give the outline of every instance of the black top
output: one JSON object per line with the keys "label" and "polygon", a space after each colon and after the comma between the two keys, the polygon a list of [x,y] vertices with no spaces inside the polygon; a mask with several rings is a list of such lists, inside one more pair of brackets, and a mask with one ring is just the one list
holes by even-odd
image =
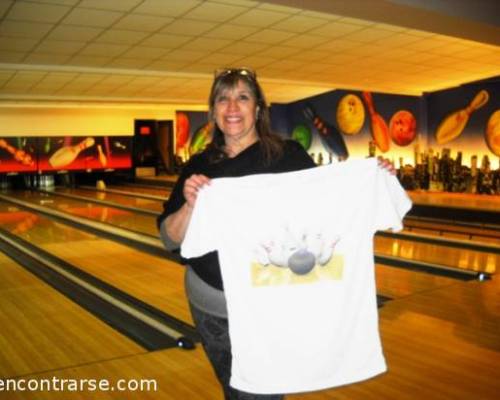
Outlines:
{"label": "black top", "polygon": [[[158,218],[158,226],[169,215],[180,209],[185,202],[183,191],[184,181],[194,174],[203,174],[210,178],[231,177],[238,177],[255,174],[287,172],[310,168],[315,166],[314,162],[300,144],[291,140],[286,140],[283,155],[279,160],[273,160],[269,166],[264,165],[259,142],[253,144],[233,158],[228,158],[218,162],[210,163],[208,157],[208,152],[206,151],[192,157],[183,169],[181,174],[168,200],[164,204],[164,211]],[[184,262],[190,265],[200,278],[213,287],[222,291],[223,287],[217,251],[213,251],[197,258],[183,259]]]}

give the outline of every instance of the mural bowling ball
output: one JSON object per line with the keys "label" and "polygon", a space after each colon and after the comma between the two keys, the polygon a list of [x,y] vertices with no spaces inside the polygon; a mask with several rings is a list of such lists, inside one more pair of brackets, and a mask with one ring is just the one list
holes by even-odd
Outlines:
{"label": "mural bowling ball", "polygon": [[309,251],[304,249],[300,249],[291,255],[288,260],[288,266],[295,274],[300,275],[304,275],[310,272],[314,268],[316,261],[315,257],[313,253]]}
{"label": "mural bowling ball", "polygon": [[343,96],[338,105],[336,115],[338,125],[340,129],[344,134],[353,135],[359,133],[365,121],[365,110],[361,100],[359,97],[353,94],[348,94]]}
{"label": "mural bowling ball", "polygon": [[489,148],[495,155],[500,157],[500,109],[499,109],[492,113],[487,123],[485,135],[486,142]]}
{"label": "mural bowling ball", "polygon": [[300,124],[293,129],[292,135],[292,139],[295,140],[300,143],[305,150],[307,150],[311,147],[312,137],[310,129],[307,126]]}
{"label": "mural bowling ball", "polygon": [[396,144],[400,146],[405,146],[411,143],[415,139],[416,135],[416,120],[412,113],[408,111],[404,110],[400,110],[395,113],[392,117],[389,124],[389,130],[392,141]]}

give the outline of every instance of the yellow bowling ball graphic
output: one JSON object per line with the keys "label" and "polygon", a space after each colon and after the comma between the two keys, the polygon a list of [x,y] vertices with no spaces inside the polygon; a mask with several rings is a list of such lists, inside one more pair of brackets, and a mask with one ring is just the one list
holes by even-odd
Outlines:
{"label": "yellow bowling ball graphic", "polygon": [[500,109],[493,112],[488,121],[486,128],[485,136],[486,142],[489,148],[495,155],[500,157]]}
{"label": "yellow bowling ball graphic", "polygon": [[351,94],[346,94],[340,101],[337,107],[336,117],[339,128],[344,134],[353,135],[359,133],[364,123],[365,117],[365,110],[361,100],[357,95]]}

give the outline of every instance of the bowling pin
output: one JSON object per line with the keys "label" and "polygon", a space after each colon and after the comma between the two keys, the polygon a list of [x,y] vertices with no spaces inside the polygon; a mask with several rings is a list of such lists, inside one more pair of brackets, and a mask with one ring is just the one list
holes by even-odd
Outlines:
{"label": "bowling pin", "polygon": [[3,148],[12,155],[14,159],[24,165],[29,166],[33,166],[34,162],[30,154],[26,153],[24,150],[18,149],[8,144],[5,140],[1,139],[0,142],[0,148]]}
{"label": "bowling pin", "polygon": [[438,144],[444,144],[454,139],[460,135],[467,124],[470,114],[481,107],[489,101],[489,93],[485,90],[481,90],[473,99],[468,106],[449,115],[440,123],[436,131],[436,139]]}
{"label": "bowling pin", "polygon": [[80,152],[94,145],[95,141],[92,137],[89,137],[84,140],[78,144],[73,146],[65,146],[58,150],[49,158],[49,162],[52,167],[57,168],[63,167],[68,165],[72,163],[78,156]]}
{"label": "bowling pin", "polygon": [[306,104],[303,110],[304,116],[311,121],[320,135],[321,140],[324,145],[326,150],[332,152],[341,160],[347,159],[349,155],[346,144],[340,132],[334,125],[326,123],[316,112],[311,104]]}
{"label": "bowling pin", "polygon": [[102,147],[100,144],[98,146],[97,144],[98,156],[99,160],[101,164],[101,165],[105,167],[107,164],[107,158],[103,152]]}
{"label": "bowling pin", "polygon": [[370,115],[371,123],[371,130],[372,136],[377,147],[384,153],[388,151],[390,147],[390,141],[389,130],[387,124],[381,115],[376,112],[374,106],[373,100],[370,92],[363,92],[362,94],[368,109]]}

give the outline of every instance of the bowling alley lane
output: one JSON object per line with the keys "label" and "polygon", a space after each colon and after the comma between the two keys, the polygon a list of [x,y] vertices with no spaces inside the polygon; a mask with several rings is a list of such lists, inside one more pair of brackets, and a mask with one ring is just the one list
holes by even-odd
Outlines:
{"label": "bowling alley lane", "polygon": [[457,284],[457,280],[450,277],[440,276],[423,272],[414,271],[402,268],[395,268],[376,263],[376,269],[375,267],[377,294],[393,299],[403,298],[415,294],[452,285]]}
{"label": "bowling alley lane", "polygon": [[141,196],[126,195],[118,193],[106,191],[68,188],[56,188],[54,192],[55,194],[69,195],[87,198],[89,199],[114,203],[124,206],[147,210],[159,213],[163,210],[163,204],[164,200],[158,200],[140,197]]}
{"label": "bowling alley lane", "polygon": [[0,354],[0,377],[12,377],[124,357],[145,352],[143,348],[131,341],[30,273],[21,266],[0,252],[0,335],[1,350]]}
{"label": "bowling alley lane", "polygon": [[183,266],[161,257],[151,255],[121,244],[90,234],[35,213],[30,212],[0,200],[0,217],[2,229],[6,230],[58,257],[78,268],[148,304],[187,323],[192,323],[183,288]]}
{"label": "bowling alley lane", "polygon": [[153,195],[161,197],[165,199],[169,196],[171,192],[170,188],[163,187],[150,185],[130,184],[107,184],[107,188],[112,190],[116,190],[134,193],[140,194],[144,194]]}
{"label": "bowling alley lane", "polygon": [[416,191],[407,191],[408,194],[414,204],[419,205],[430,205],[434,207],[463,209],[480,210],[498,212],[500,208],[500,196],[496,195],[480,196],[475,194],[463,193]]}
{"label": "bowling alley lane", "polygon": [[[375,254],[385,255],[405,259],[450,267],[483,272],[494,273],[500,264],[499,255],[453,247],[449,247],[439,244],[434,244],[377,236],[375,240]],[[32,192],[13,192],[12,195],[21,200],[38,205],[42,205],[54,209],[65,212],[71,215],[75,215],[107,223],[111,225],[157,237],[156,218],[150,215],[144,215],[112,207],[104,206],[78,200],[69,199],[48,193]]]}
{"label": "bowling alley lane", "polygon": [[447,222],[443,220],[427,220],[411,218],[405,218],[404,223],[404,232],[431,235],[437,235],[446,238],[452,238],[464,240],[471,240],[480,243],[489,243],[497,245],[500,245],[500,228],[484,226],[475,226],[472,224],[463,223],[463,224]]}
{"label": "bowling alley lane", "polygon": [[390,237],[375,236],[375,250],[376,254],[402,258],[417,261],[449,267],[487,273],[495,273],[500,266],[500,254],[491,252],[483,252],[454,247],[450,247],[439,244],[422,243],[412,240],[395,239]]}
{"label": "bowling alley lane", "polygon": [[96,204],[88,201],[72,199],[45,192],[14,191],[9,193],[9,197],[11,197],[25,202],[43,206],[52,209],[67,213],[68,214],[86,218],[122,228],[156,237],[158,237],[158,233],[156,225],[156,217],[153,215],[146,215],[110,206]]}

